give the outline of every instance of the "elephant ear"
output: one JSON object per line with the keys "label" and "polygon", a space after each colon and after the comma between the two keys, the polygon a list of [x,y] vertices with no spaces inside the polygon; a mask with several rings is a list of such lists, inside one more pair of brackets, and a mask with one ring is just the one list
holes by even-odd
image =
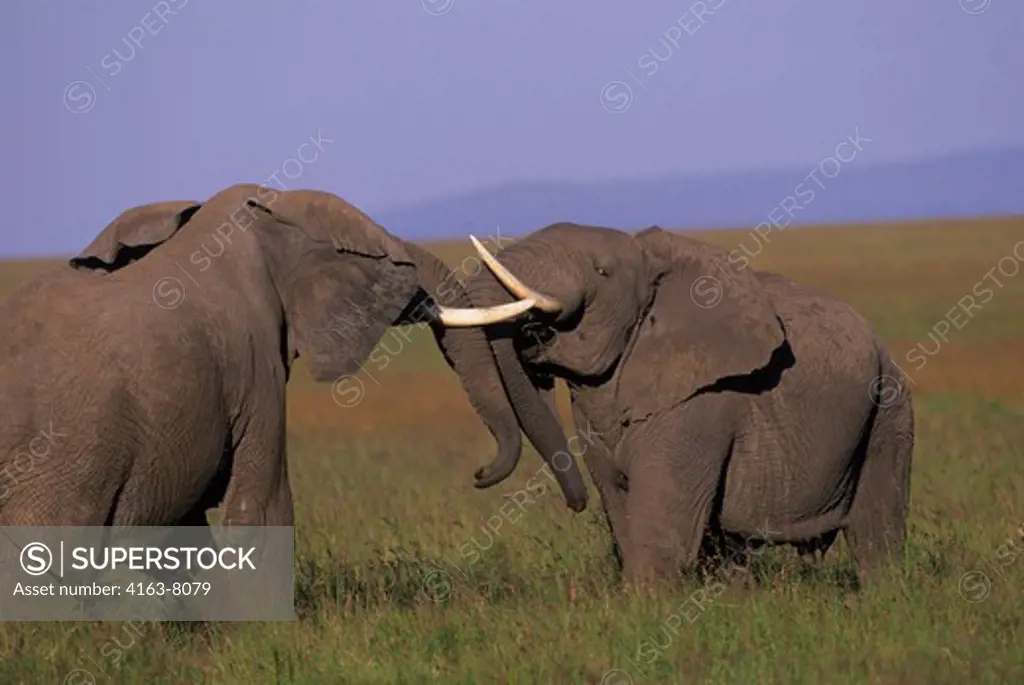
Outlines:
{"label": "elephant ear", "polygon": [[274,219],[263,233],[265,244],[283,258],[279,284],[289,326],[289,344],[305,362],[312,376],[319,381],[336,381],[356,374],[386,330],[399,316],[417,293],[419,286],[415,264],[402,242],[359,210],[334,195],[316,191],[289,191],[265,202],[251,198],[246,202],[251,208]]}
{"label": "elephant ear", "polygon": [[73,269],[115,271],[141,258],[154,248],[170,239],[200,208],[202,204],[192,201],[176,201],[147,204],[132,208],[122,213],[95,238],[90,245],[68,262]]}
{"label": "elephant ear", "polygon": [[618,393],[619,403],[626,411],[625,419],[635,422],[682,403],[696,392],[724,379],[746,376],[769,365],[776,350],[786,342],[786,332],[769,297],[752,270],[733,266],[722,248],[651,227],[635,236],[648,260],[656,290],[651,308],[640,328],[620,376]]}

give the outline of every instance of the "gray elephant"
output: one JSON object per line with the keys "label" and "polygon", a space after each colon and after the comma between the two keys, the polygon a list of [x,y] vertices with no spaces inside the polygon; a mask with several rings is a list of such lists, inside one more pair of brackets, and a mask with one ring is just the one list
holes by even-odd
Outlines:
{"label": "gray elephant", "polygon": [[[222,525],[293,525],[293,508],[285,454],[285,387],[293,361],[301,355],[315,380],[330,381],[355,372],[389,325],[410,321],[427,322],[476,409],[498,442],[497,464],[519,456],[521,435],[481,325],[513,317],[530,306],[528,302],[475,311],[448,268],[425,250],[394,237],[365,214],[332,194],[308,190],[281,192],[255,185],[236,185],[202,202],[162,203],[129,209],[65,267],[26,283],[0,305],[0,407],[5,419],[0,431],[0,522],[4,525],[206,525],[206,510],[223,503]],[[587,499],[581,474],[575,469],[557,473],[572,508],[581,511]],[[491,465],[477,471],[477,487],[489,487],[501,479]],[[432,293],[443,292],[458,308],[439,306]]]}
{"label": "gray elephant", "polygon": [[[732,263],[724,249],[653,227],[634,235],[607,228],[561,223],[541,229],[494,256],[472,239],[488,267],[467,284],[475,305],[491,306],[526,296],[538,302],[531,316],[488,329],[503,379],[519,378],[508,386],[525,434],[542,451],[563,438],[545,433],[550,422],[530,419],[551,414],[552,379],[563,378],[569,387],[576,427],[586,426],[599,436],[582,455],[600,493],[626,581],[665,580],[699,562],[704,542],[791,543],[803,553],[826,548],[843,531],[864,574],[901,552],[905,534],[914,433],[912,399],[900,372],[869,324],[846,303],[773,274]],[[509,364],[504,353],[513,348],[520,364]]]}

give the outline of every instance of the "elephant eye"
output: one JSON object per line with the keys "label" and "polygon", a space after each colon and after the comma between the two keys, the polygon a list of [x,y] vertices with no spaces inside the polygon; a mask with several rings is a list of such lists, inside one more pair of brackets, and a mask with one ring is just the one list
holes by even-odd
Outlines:
{"label": "elephant eye", "polygon": [[604,268],[600,266],[595,266],[595,269],[597,273],[603,277],[608,277],[608,271]]}

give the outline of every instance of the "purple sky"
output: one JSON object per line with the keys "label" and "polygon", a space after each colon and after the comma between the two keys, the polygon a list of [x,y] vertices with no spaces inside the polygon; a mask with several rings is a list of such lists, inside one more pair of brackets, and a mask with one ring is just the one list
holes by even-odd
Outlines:
{"label": "purple sky", "polygon": [[[3,182],[5,217],[0,254],[66,252],[79,249],[124,208],[155,200],[202,199],[233,182],[266,180],[289,157],[317,158],[278,177],[289,186],[332,190],[370,213],[418,200],[516,180],[588,181],[680,172],[701,173],[812,165],[856,127],[873,138],[872,164],[959,151],[1024,145],[1024,4],[1016,0],[849,0],[733,0],[620,2],[457,0],[374,2],[227,0],[105,0],[101,3],[11,0],[15,18],[0,25],[4,73]],[[628,83],[634,95],[625,112],[606,111],[625,103],[621,84],[601,93],[611,80]],[[319,130],[332,143],[298,148]]]}

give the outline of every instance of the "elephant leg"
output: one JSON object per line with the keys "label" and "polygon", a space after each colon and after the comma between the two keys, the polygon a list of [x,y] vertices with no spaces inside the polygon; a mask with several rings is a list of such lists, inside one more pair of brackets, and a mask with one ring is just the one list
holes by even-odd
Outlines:
{"label": "elephant leg", "polygon": [[[178,621],[181,616],[202,614],[205,608],[202,597],[174,595],[172,587],[177,583],[191,583],[197,580],[195,573],[182,566],[174,569],[156,568],[145,572],[154,582],[163,586],[166,593],[161,597],[154,597],[152,601],[160,601],[164,615],[163,620]],[[187,542],[198,547],[208,547],[218,551],[220,548],[213,537],[207,518],[208,502],[202,501],[175,523],[173,527],[189,527],[195,530]],[[184,541],[171,533],[166,536],[163,544],[167,546],[179,546]]]}
{"label": "elephant leg", "polygon": [[[623,566],[623,547],[628,546],[626,519],[626,496],[628,484],[624,473],[615,467],[610,450],[599,439],[584,443],[582,458],[599,493],[602,507],[611,537],[611,551],[617,570],[621,573]],[[577,431],[589,423],[577,405],[572,404],[573,418]],[[553,397],[550,397],[551,405],[554,411]]]}
{"label": "elephant leg", "polygon": [[[160,599],[165,616],[184,617],[207,617],[186,619],[172,618],[166,620],[180,621],[182,625],[195,627],[228,610],[236,614],[241,608],[251,606],[254,589],[249,581],[239,584],[231,572],[216,568],[205,571],[180,567],[173,569],[160,568],[147,571],[148,575],[168,590]],[[225,547],[229,548],[233,545],[230,537],[223,543],[216,538],[208,518],[208,510],[216,503],[217,493],[223,493],[223,484],[217,484],[187,513],[173,524],[175,528],[186,527],[191,529],[186,541],[179,533],[169,533],[163,544],[178,547],[184,542],[191,547],[212,549],[219,556]],[[212,590],[207,594],[201,593],[197,586],[193,586],[193,591],[174,596],[170,588],[177,583],[188,584],[209,582]],[[240,541],[244,547],[259,543],[260,536],[243,535]]]}
{"label": "elephant leg", "polygon": [[619,464],[628,464],[629,484],[626,507],[629,548],[623,561],[626,580],[632,583],[662,582],[677,579],[679,572],[694,568],[707,539],[712,510],[732,444],[732,421],[727,413],[728,397],[712,393],[697,395],[672,411],[635,426],[622,442],[616,460]]}
{"label": "elephant leg", "polygon": [[223,506],[223,514],[220,525],[227,526],[292,526],[294,522],[294,510],[287,468],[284,417],[278,412],[272,417],[254,417],[241,436],[233,453],[231,473]]}
{"label": "elephant leg", "polygon": [[[218,526],[237,527],[245,526],[288,527],[294,526],[294,509],[288,473],[285,443],[286,439],[283,416],[274,415],[273,419],[254,419],[239,441],[233,454],[231,473],[222,509],[222,516]],[[218,584],[223,592],[217,601],[222,607],[250,607],[253,594],[261,591],[251,581],[244,585],[235,582],[235,577],[229,572],[217,572],[211,582]],[[266,539],[265,531],[256,531],[256,538],[243,533],[237,539],[237,544],[255,547],[254,563],[260,568],[280,568],[294,563],[294,559],[279,548],[264,546],[261,541]]]}
{"label": "elephant leg", "polygon": [[913,408],[909,391],[905,390],[892,406],[879,406],[871,426],[863,457],[863,462],[844,533],[856,559],[862,581],[867,581],[884,563],[901,557],[906,533],[906,522],[910,491],[910,470],[913,446]]}
{"label": "elephant leg", "polygon": [[588,444],[584,457],[584,461],[599,492],[602,508],[611,534],[612,554],[619,572],[623,571],[623,549],[629,546],[626,510],[628,484],[626,483],[625,475],[616,468],[607,450],[602,446],[595,444]]}

